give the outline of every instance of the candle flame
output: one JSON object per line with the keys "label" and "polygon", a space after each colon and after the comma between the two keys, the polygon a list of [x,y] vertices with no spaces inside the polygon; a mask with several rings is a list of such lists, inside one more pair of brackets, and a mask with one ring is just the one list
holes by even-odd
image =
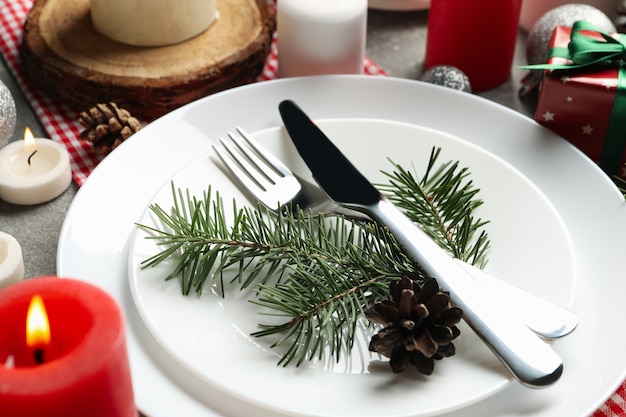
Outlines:
{"label": "candle flame", "polygon": [[24,147],[26,154],[30,155],[31,154],[38,149],[35,141],[34,136],[30,128],[26,127],[24,131]]}
{"label": "candle flame", "polygon": [[50,328],[47,313],[42,299],[39,295],[35,295],[32,299],[28,310],[26,324],[26,342],[29,347],[35,347],[48,344],[50,341]]}

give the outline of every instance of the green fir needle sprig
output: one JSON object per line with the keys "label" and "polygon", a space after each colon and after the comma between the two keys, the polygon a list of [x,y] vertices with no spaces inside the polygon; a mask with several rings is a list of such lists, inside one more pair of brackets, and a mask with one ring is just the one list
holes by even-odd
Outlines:
{"label": "green fir needle sprig", "polygon": [[448,162],[434,167],[441,151],[433,148],[426,172],[420,179],[415,173],[395,164],[392,172],[383,172],[389,179],[389,183],[377,185],[379,189],[415,223],[420,225],[427,234],[455,257],[471,264],[484,267],[486,262],[486,251],[489,247],[488,236],[482,227],[489,223],[473,216],[474,210],[484,203],[476,196],[480,190],[473,185],[468,167],[460,167],[458,162]]}
{"label": "green fir needle sprig", "polygon": [[[163,250],[142,262],[144,268],[156,266],[171,258],[175,266],[164,279],[180,279],[183,294],[200,293],[208,286],[216,282],[224,295],[228,286],[235,285],[242,289],[253,286],[256,295],[249,300],[261,307],[268,323],[259,323],[259,330],[252,336],[261,337],[273,336],[273,347],[282,346],[284,352],[278,364],[285,366],[293,362],[298,366],[307,360],[320,359],[328,351],[338,362],[343,352],[351,352],[360,323],[366,323],[363,312],[376,302],[387,297],[390,283],[405,276],[422,283],[426,278],[416,263],[406,256],[396,239],[387,229],[372,222],[355,221],[341,216],[325,216],[299,210],[285,210],[281,216],[259,205],[255,208],[232,206],[232,219],[228,220],[222,198],[210,188],[199,198],[172,185],[174,205],[167,211],[155,203],[149,207],[160,223],[159,227],[139,224]],[[483,227],[486,222],[473,217],[473,210],[483,203],[476,197],[478,191],[468,179],[469,172],[455,163],[436,164],[441,150],[433,148],[425,174],[421,178],[392,162],[395,170],[385,174],[390,182],[378,187],[428,234],[455,257],[480,265],[485,263],[489,242]]]}

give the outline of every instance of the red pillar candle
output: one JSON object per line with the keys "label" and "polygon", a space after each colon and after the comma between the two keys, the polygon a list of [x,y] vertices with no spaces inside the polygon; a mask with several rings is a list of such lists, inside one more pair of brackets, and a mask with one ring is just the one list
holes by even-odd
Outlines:
{"label": "red pillar candle", "polygon": [[[43,277],[23,281],[7,287],[0,292],[0,416],[21,417],[43,417],[52,416],[75,417],[137,417],[137,412],[134,402],[125,337],[123,316],[116,302],[102,290],[90,284],[76,280],[53,277]],[[26,335],[26,322],[27,312],[32,299],[36,295],[40,296],[47,313],[50,334],[49,341],[40,340],[36,346],[28,346]]]}
{"label": "red pillar candle", "polygon": [[519,19],[522,0],[431,0],[428,20],[426,56],[424,65],[425,69],[438,65],[451,65],[457,67],[468,76],[473,91],[477,92],[497,87],[506,81],[510,76],[519,24]]}

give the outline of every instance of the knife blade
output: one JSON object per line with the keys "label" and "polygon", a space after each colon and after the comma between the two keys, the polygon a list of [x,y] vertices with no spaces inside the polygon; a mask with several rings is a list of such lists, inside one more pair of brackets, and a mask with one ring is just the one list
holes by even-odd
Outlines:
{"label": "knife blade", "polygon": [[279,103],[279,111],[285,127],[298,152],[311,171],[315,180],[331,199],[342,206],[363,212],[380,224],[388,228],[412,258],[423,268],[428,275],[436,279],[442,289],[450,293],[451,301],[464,311],[464,319],[495,354],[518,381],[529,387],[545,387],[557,381],[563,373],[563,361],[553,349],[530,330],[517,318],[507,314],[507,306],[492,297],[487,297],[477,282],[446,252],[378,191],[354,166],[299,106],[289,99]]}

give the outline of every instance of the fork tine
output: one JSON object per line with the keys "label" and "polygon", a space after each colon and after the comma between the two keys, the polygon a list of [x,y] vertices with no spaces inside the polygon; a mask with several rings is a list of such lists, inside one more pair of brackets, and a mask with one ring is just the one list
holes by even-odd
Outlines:
{"label": "fork tine", "polygon": [[[226,143],[224,139],[220,138],[220,142],[225,150],[220,149],[216,146],[212,147],[222,162],[235,178],[242,183],[244,187],[254,194],[254,189],[260,189],[264,191],[267,189],[267,185],[262,184],[251,172],[255,169],[245,162],[235,156],[234,155],[235,151],[230,144]],[[246,167],[243,165],[249,165]]]}
{"label": "fork tine", "polygon": [[245,130],[240,127],[235,128],[239,133],[245,140],[252,149],[266,161],[268,165],[273,167],[277,173],[284,177],[292,174],[291,170],[275,156],[262,146],[248,134]]}
{"label": "fork tine", "polygon": [[[265,152],[268,156],[270,154],[265,150],[247,134],[243,131],[246,136],[242,136],[237,136],[230,132],[228,134],[231,141],[236,145],[240,152],[254,167],[261,174],[272,184],[276,184],[285,174],[275,169],[271,161],[267,160],[261,152]],[[276,160],[279,164],[283,164]],[[244,141],[240,140],[243,137]],[[288,168],[284,167],[285,171]]]}
{"label": "fork tine", "polygon": [[284,164],[274,157],[241,128],[237,128],[239,135],[229,132],[227,137],[220,138],[221,146],[212,146],[225,167],[242,186],[259,202],[276,212],[282,211],[281,206],[300,205],[307,201],[306,197],[301,195],[302,187],[299,180]]}

